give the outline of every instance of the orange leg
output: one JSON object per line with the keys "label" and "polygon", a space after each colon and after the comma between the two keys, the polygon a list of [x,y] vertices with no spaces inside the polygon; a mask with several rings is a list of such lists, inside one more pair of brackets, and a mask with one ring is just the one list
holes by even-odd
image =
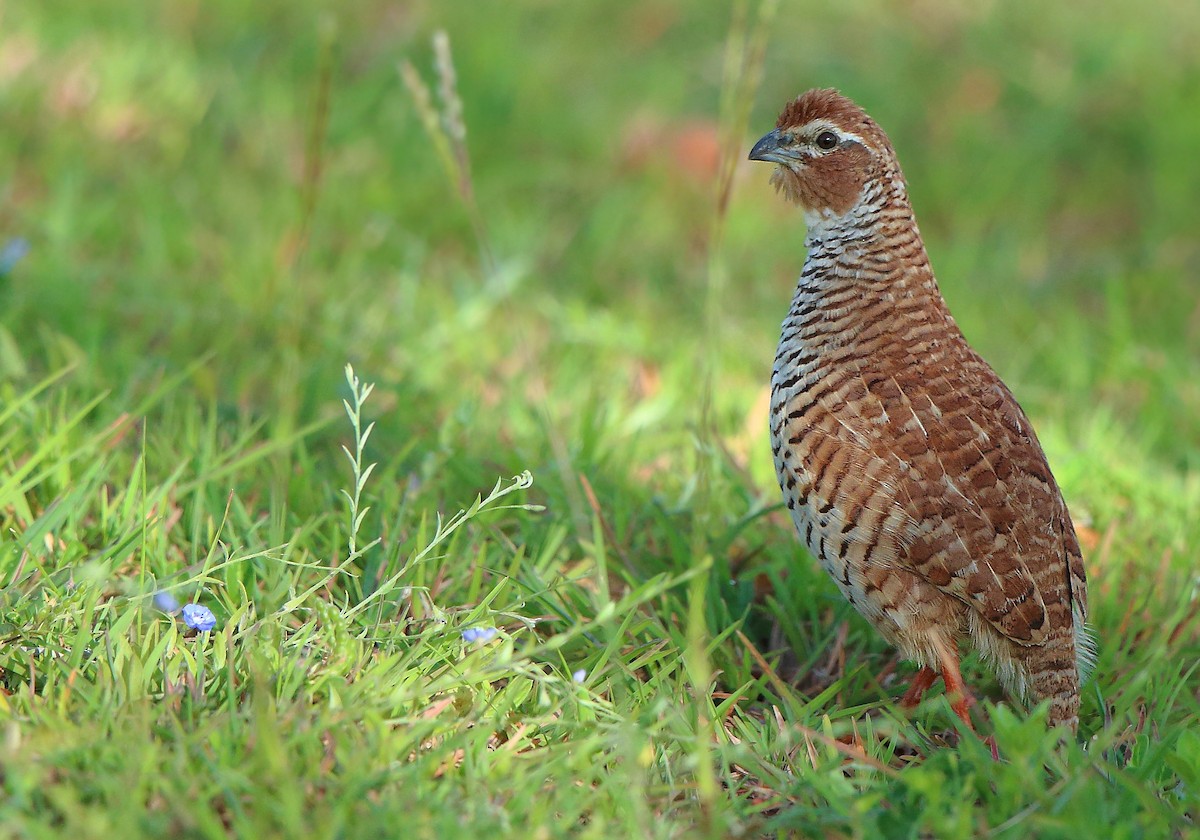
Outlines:
{"label": "orange leg", "polygon": [[[966,687],[961,675],[956,650],[938,644],[940,672],[931,667],[922,667],[915,676],[909,689],[900,701],[902,707],[909,709],[916,707],[921,701],[925,692],[934,684],[940,675],[946,685],[946,695],[954,712],[965,724],[972,733],[976,731],[970,718],[969,709],[976,702]],[[983,741],[989,746],[994,760],[999,760],[998,749],[993,737],[989,736]]]}
{"label": "orange leg", "polygon": [[942,675],[946,688],[947,696],[953,711],[966,725],[971,732],[975,731],[969,715],[970,706],[975,702],[964,684],[959,669],[957,656],[942,649]]}
{"label": "orange leg", "polygon": [[[941,652],[942,675],[952,710],[966,725],[971,732],[976,732],[970,718],[969,709],[976,702],[967,689],[962,679],[959,669],[957,655],[951,653],[943,648]],[[993,760],[999,761],[998,747],[993,736],[989,735],[982,740],[989,747]]]}
{"label": "orange leg", "polygon": [[927,666],[921,668],[915,676],[909,689],[900,700],[901,708],[912,709],[919,705],[923,698],[924,694],[934,683],[940,675],[937,671]]}

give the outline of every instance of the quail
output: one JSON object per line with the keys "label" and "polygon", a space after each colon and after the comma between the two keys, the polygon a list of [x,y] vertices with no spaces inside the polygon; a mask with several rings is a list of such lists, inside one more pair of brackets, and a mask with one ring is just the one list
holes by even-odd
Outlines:
{"label": "quail", "polygon": [[1085,626],[1087,599],[1085,570],[1070,515],[1029,420],[995,371],[968,345],[939,291],[912,209],[901,168],[885,132],[857,105],[833,89],[807,91],[785,107],[774,128],[754,145],[749,159],[777,164],[771,179],[778,192],[804,210],[807,256],[782,331],[771,380],[770,439],[780,486],[800,537],[854,608],[919,669],[904,702],[914,705],[940,675],[954,711],[970,728],[969,697],[958,668],[960,645],[974,646],[1012,696],[1049,704],[1048,723],[1077,729],[1081,678],[1094,654]]}

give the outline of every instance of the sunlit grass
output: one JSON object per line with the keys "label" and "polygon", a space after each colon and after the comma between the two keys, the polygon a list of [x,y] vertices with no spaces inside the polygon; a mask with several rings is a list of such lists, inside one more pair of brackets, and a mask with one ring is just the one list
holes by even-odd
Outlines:
{"label": "sunlit grass", "polygon": [[[1200,104],[1189,81],[1200,24],[1191,4],[1044,9],[1031,4],[779,6],[762,42],[753,35],[762,7],[652,3],[344,5],[273,1],[253,4],[87,4],[68,16],[32,3],[0,7],[0,452],[0,700],[5,712],[0,820],[14,836],[741,836],[1093,836],[1168,836],[1188,831],[1200,797],[1200,630],[1195,557],[1200,535],[1200,322],[1194,208]],[[1100,660],[1085,694],[1079,743],[1059,747],[1035,715],[988,706],[1002,762],[956,731],[940,697],[909,720],[891,705],[911,674],[801,551],[777,502],[762,400],[778,330],[802,257],[802,222],[750,168],[721,168],[802,88],[834,84],[862,101],[894,137],[940,282],[963,329],[1010,383],[1036,424],[1085,542]],[[156,591],[211,608],[217,628],[201,634],[153,605]],[[986,668],[968,658],[966,676],[988,701],[1002,698]]]}

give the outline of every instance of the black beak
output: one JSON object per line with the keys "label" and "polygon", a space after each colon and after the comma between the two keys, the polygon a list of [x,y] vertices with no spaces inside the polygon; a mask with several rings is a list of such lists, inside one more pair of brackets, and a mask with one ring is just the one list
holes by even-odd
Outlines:
{"label": "black beak", "polygon": [[794,152],[785,147],[787,140],[777,127],[770,131],[755,144],[749,154],[749,160],[772,162],[784,164],[793,162],[799,158]]}

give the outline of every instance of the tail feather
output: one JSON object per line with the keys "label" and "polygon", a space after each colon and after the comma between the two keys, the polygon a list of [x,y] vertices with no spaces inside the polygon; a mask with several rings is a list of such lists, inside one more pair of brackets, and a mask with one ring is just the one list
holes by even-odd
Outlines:
{"label": "tail feather", "polygon": [[1037,702],[1049,699],[1048,725],[1053,726],[1066,726],[1073,732],[1077,730],[1080,702],[1078,672],[1072,668],[1066,671],[1049,672],[1043,675],[1035,675],[1031,681],[1031,698]]}
{"label": "tail feather", "polygon": [[1098,656],[1097,640],[1091,628],[1085,623],[1085,619],[1077,606],[1073,611],[1073,629],[1077,668],[1081,685],[1090,678],[1095,669]]}
{"label": "tail feather", "polygon": [[1034,703],[1049,701],[1048,723],[1052,726],[1066,726],[1073,732],[1077,729],[1080,704],[1080,686],[1095,661],[1095,645],[1080,619],[1071,629],[1055,634],[1042,645],[1022,646],[1003,636],[984,621],[972,617],[969,626],[970,633],[982,655],[991,664],[1005,689],[1012,697]]}

